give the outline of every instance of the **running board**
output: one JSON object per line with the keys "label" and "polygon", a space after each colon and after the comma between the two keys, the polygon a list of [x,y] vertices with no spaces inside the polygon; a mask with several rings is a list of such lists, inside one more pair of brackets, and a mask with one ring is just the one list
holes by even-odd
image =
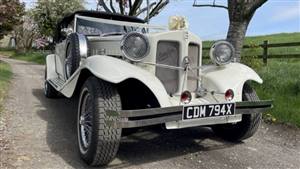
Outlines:
{"label": "running board", "polygon": [[56,88],[55,89],[59,91],[63,86],[65,83],[66,82],[62,79],[58,77],[57,78],[49,79],[48,78],[49,84],[50,82],[52,86]]}

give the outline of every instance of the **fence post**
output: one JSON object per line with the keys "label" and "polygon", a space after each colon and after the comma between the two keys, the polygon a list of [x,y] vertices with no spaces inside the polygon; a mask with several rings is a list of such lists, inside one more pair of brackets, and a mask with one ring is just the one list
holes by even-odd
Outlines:
{"label": "fence post", "polygon": [[267,65],[268,53],[268,45],[269,41],[267,40],[265,40],[263,44],[263,61],[264,65]]}

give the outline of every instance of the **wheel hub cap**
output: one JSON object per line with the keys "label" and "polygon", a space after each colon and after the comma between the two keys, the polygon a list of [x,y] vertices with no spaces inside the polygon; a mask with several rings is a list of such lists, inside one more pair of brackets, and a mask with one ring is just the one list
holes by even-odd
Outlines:
{"label": "wheel hub cap", "polygon": [[90,98],[88,94],[83,97],[83,99],[82,106],[80,111],[80,115],[78,120],[79,126],[80,143],[81,147],[82,145],[83,151],[87,151],[88,148],[90,144],[92,136],[92,112],[90,102],[89,100]]}

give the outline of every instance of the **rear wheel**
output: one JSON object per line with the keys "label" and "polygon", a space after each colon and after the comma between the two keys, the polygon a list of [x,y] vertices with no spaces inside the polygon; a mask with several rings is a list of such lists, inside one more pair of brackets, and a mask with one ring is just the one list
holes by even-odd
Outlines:
{"label": "rear wheel", "polygon": [[85,162],[90,165],[94,166],[105,165],[112,161],[116,155],[118,150],[121,137],[121,128],[116,127],[113,123],[119,120],[118,114],[108,116],[105,111],[110,110],[117,111],[121,110],[121,102],[120,97],[115,87],[108,83],[100,80],[95,77],[89,77],[84,84],[81,90],[78,113],[77,127],[78,133],[78,142],[80,155]]}
{"label": "rear wheel", "polygon": [[[246,114],[242,115],[242,121],[235,124],[224,124],[220,125],[212,126],[212,128],[216,135],[226,140],[231,141],[240,141],[249,138],[255,134],[261,122],[262,117],[262,113],[257,113],[253,114]],[[251,88],[249,84],[245,83],[243,90],[243,101],[259,101],[259,99],[254,89]]]}

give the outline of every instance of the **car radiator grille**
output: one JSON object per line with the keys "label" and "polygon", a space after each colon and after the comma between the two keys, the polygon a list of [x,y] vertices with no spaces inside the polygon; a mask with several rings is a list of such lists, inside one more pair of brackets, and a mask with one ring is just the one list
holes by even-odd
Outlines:
{"label": "car radiator grille", "polygon": [[[156,63],[158,64],[162,64],[174,66],[179,66],[179,43],[177,42],[162,41],[158,42],[156,58]],[[167,69],[169,68],[156,67],[156,75],[162,82],[165,87],[168,94],[173,94],[177,92],[178,91],[179,77],[179,71],[177,70]]]}
{"label": "car radiator grille", "polygon": [[[199,65],[199,55],[200,49],[199,45],[193,44],[189,44],[188,55],[190,59],[191,63],[191,67],[198,67]],[[188,74],[188,90],[192,91],[196,91],[198,86],[198,82],[199,70],[197,69],[193,69],[195,70],[191,70]]]}

